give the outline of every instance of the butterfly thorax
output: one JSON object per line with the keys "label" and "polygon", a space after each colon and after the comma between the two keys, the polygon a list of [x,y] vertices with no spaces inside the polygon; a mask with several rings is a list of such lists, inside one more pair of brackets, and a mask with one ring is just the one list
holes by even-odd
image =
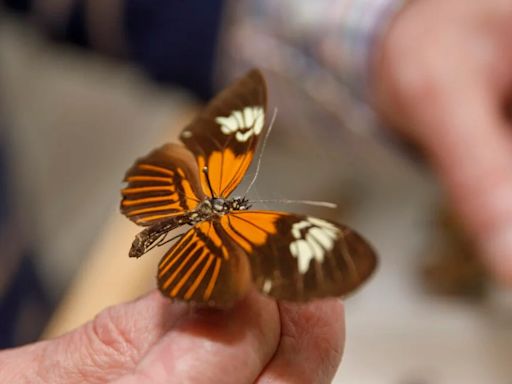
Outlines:
{"label": "butterfly thorax", "polygon": [[248,200],[243,197],[235,197],[226,199],[214,197],[216,198],[206,198],[192,211],[187,212],[182,215],[171,217],[148,227],[136,235],[128,256],[138,258],[156,246],[166,242],[165,240],[167,233],[183,225],[194,225],[202,221],[215,220],[230,212],[235,211],[246,210],[251,207]]}
{"label": "butterfly thorax", "polygon": [[190,220],[189,224],[192,225],[202,221],[215,219],[233,211],[246,210],[250,208],[251,206],[246,198],[242,197],[235,197],[226,199],[224,198],[214,197],[212,198],[208,198],[199,203],[196,209],[189,216]]}

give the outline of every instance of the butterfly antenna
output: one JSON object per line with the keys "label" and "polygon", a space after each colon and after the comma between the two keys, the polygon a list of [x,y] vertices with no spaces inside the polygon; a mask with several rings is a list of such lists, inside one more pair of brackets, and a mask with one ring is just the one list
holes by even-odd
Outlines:
{"label": "butterfly antenna", "polygon": [[274,108],[274,110],[272,118],[268,129],[266,133],[263,141],[261,150],[259,154],[256,169],[253,177],[248,187],[243,195],[243,197],[247,195],[254,184],[259,174],[261,163],[262,158],[268,139],[276,118],[277,114],[277,108]]}
{"label": "butterfly antenna", "polygon": [[202,170],[205,175],[208,187],[210,191],[212,198],[216,198],[215,194],[212,187],[209,177],[208,171],[208,167],[204,166]]}
{"label": "butterfly antenna", "polygon": [[274,203],[297,204],[302,204],[306,205],[323,207],[333,209],[335,209],[339,206],[335,203],[323,201],[305,200],[275,199],[277,200],[275,200],[252,200],[248,202],[251,203]]}

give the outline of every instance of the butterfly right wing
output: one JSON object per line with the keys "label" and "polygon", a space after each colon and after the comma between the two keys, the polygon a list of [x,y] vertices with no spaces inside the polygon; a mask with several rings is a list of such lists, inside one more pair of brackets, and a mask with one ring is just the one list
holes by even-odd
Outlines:
{"label": "butterfly right wing", "polygon": [[227,235],[246,252],[250,263],[253,281],[257,289],[268,295],[278,299],[294,301],[306,301],[318,298],[343,296],[353,291],[371,275],[377,265],[377,256],[367,241],[353,230],[343,225],[330,221],[308,216],[282,212],[248,210],[250,211],[237,211],[223,216],[220,222]]}
{"label": "butterfly right wing", "polygon": [[124,181],[128,183],[127,187],[122,190],[121,212],[137,224],[145,226],[152,225],[166,219],[182,215],[194,209],[205,196],[200,187],[199,174],[195,159],[187,149],[177,144],[166,144],[140,159],[127,171]]}
{"label": "butterfly right wing", "polygon": [[173,299],[219,307],[228,307],[241,298],[246,294],[251,285],[251,277],[249,263],[246,255],[232,241],[225,233],[218,222],[210,221],[204,221],[195,225],[184,234],[169,250],[162,258],[159,264],[157,280],[159,288],[163,295]]}

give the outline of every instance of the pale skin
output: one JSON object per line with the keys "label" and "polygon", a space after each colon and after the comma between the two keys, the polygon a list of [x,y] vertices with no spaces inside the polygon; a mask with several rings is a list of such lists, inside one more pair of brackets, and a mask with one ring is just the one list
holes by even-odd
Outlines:
{"label": "pale skin", "polygon": [[343,307],[340,301],[335,299],[302,305],[283,304],[253,292],[230,310],[194,309],[185,304],[172,304],[158,292],[155,291],[134,302],[119,305],[103,311],[92,321],[62,337],[2,352],[0,356],[0,377],[4,383],[114,383],[121,384],[144,383],[150,384],[193,383],[329,383],[335,373],[341,359],[344,338]]}
{"label": "pale skin", "polygon": [[402,134],[415,141],[421,146],[446,190],[462,224],[474,240],[474,244],[479,250],[485,263],[497,279],[507,285],[512,287],[512,133],[510,120],[512,88],[512,3],[508,0],[417,0],[410,3],[396,19],[377,53],[374,69],[376,90],[375,101],[383,116]]}
{"label": "pale skin", "polygon": [[[498,279],[512,285],[512,132],[504,111],[512,86],[512,2],[508,0],[416,0],[407,6],[394,21],[378,48],[374,67],[375,103],[381,113],[400,133],[414,140],[422,147],[447,190],[462,222],[482,251],[483,258]],[[0,375],[2,382],[33,383],[142,383],[192,382],[197,383],[330,383],[340,361],[344,342],[343,309],[338,300],[325,300],[303,305],[282,304],[253,292],[230,311],[203,310],[198,312],[182,304],[171,304],[156,291],[134,302],[118,305],[99,314],[95,320],[60,338],[0,352]]]}

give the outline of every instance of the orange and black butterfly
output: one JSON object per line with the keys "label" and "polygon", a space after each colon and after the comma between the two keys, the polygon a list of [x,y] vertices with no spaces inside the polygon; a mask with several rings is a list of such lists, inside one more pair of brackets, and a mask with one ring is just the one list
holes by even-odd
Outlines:
{"label": "orange and black butterfly", "polygon": [[166,237],[170,231],[182,226],[191,226],[169,249],[161,259],[158,269],[158,285],[161,292],[170,298],[220,307],[228,307],[243,297],[253,285],[263,293],[282,300],[305,301],[316,298],[344,295],[359,286],[376,268],[376,255],[368,243],[358,234],[346,226],[319,218],[276,211],[252,210],[248,198],[231,196],[244,177],[253,159],[259,138],[264,130],[266,113],[266,84],[259,70],[253,70],[213,99],[199,116],[181,132],[180,139],[184,145],[172,143],[162,146],[137,161],[126,173],[125,180],[128,184],[122,191],[121,212],[135,223],[147,227],[134,239],[129,256],[139,257],[154,247],[167,243]]}

